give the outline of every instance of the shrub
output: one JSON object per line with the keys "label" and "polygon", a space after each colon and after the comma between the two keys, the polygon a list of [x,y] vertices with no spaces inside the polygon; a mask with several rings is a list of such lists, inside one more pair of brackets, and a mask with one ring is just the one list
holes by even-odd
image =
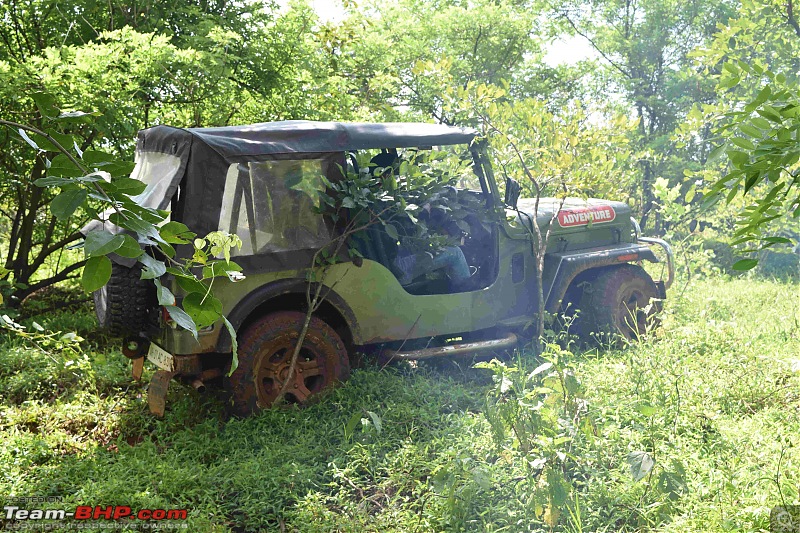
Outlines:
{"label": "shrub", "polygon": [[759,254],[759,262],[755,270],[759,276],[765,278],[773,278],[785,281],[788,280],[796,280],[800,278],[800,257],[796,254],[788,251],[763,249]]}

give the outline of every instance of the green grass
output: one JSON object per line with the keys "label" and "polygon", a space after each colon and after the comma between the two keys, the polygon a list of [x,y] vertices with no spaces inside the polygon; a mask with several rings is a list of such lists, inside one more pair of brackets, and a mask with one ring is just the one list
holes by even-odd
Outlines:
{"label": "green grass", "polygon": [[[129,505],[135,508],[189,508],[189,531],[420,531],[550,531],[530,498],[537,482],[527,456],[512,441],[496,442],[484,412],[486,397],[493,385],[491,372],[451,364],[355,370],[350,381],[304,410],[273,410],[245,420],[224,420],[218,400],[172,384],[163,421],[147,414],[145,385],[131,382],[127,360],[105,339],[92,333],[93,321],[86,309],[38,319],[45,327],[76,331],[86,339],[82,353],[42,352],[11,338],[0,347],[0,494],[10,496],[63,496],[59,509],[77,505]],[[572,490],[553,531],[767,531],[770,507],[799,501],[800,451],[796,445],[800,427],[800,289],[797,284],[713,280],[694,283],[682,295],[676,286],[657,337],[625,349],[594,350],[576,355],[571,364],[583,387],[585,429],[565,447]],[[645,451],[656,459],[650,475],[635,483],[625,458],[633,451]],[[520,362],[532,370],[540,362],[523,355]],[[671,486],[658,485],[659,478],[675,481]]]}

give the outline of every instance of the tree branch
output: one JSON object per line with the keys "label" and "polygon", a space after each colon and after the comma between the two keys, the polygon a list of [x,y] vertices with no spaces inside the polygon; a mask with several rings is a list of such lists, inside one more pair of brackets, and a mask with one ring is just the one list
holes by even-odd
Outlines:
{"label": "tree branch", "polygon": [[45,259],[55,252],[62,248],[68,244],[84,237],[80,232],[75,232],[40,251],[35,260],[31,265],[33,273],[44,263]]}
{"label": "tree branch", "polygon": [[586,39],[597,52],[611,65],[629,79],[634,79],[633,75],[621,65],[609,57],[599,46],[594,40],[585,33],[579,29],[566,13],[562,13],[561,15],[569,24],[578,35]]}
{"label": "tree branch", "polygon": [[83,267],[86,261],[87,260],[82,260],[67,267],[63,270],[55,275],[28,286],[28,288],[17,292],[14,294],[20,301],[30,294],[40,289],[70,278],[69,274]]}
{"label": "tree branch", "polygon": [[793,0],[788,0],[787,7],[787,22],[793,29],[796,35],[800,37],[800,26],[797,21],[794,14],[793,5]]}

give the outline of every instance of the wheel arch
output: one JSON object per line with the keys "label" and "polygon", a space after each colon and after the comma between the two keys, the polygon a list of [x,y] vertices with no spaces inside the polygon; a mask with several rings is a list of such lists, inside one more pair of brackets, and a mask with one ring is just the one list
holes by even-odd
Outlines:
{"label": "wheel arch", "polygon": [[603,267],[589,270],[578,275],[570,286],[563,300],[562,310],[565,315],[573,317],[578,322],[571,322],[572,331],[585,340],[592,339],[596,336],[621,335],[629,340],[637,339],[657,323],[653,318],[661,309],[657,286],[648,272],[640,265],[625,262],[617,265]]}
{"label": "wheel arch", "polygon": [[[274,282],[255,289],[239,302],[227,316],[234,329],[238,334],[260,317],[275,311],[295,311],[306,312],[307,305],[306,296],[307,282],[303,280],[291,279]],[[322,303],[314,314],[333,328],[345,344],[348,351],[360,341],[355,315],[343,298],[332,290],[324,289],[328,291]],[[226,327],[222,329],[215,350],[221,353],[228,353],[232,351],[231,337]],[[312,292],[316,287],[313,283],[311,288]]]}
{"label": "wheel arch", "polygon": [[572,292],[579,284],[599,275],[603,272],[631,262],[645,260],[656,263],[660,262],[651,249],[646,246],[633,244],[621,247],[577,253],[547,254],[545,272],[550,268],[553,273],[550,277],[551,281],[548,286],[547,280],[544,280],[545,296],[545,310],[550,313],[557,313],[568,303]]}

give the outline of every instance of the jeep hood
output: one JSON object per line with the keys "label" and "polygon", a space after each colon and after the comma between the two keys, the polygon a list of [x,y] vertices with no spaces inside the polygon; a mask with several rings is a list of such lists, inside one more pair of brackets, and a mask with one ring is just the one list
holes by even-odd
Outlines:
{"label": "jeep hood", "polygon": [[518,200],[518,210],[517,221],[528,225],[534,217],[538,219],[538,224],[544,229],[552,219],[554,225],[553,230],[558,232],[567,231],[583,230],[588,226],[592,227],[610,225],[628,225],[632,210],[626,203],[622,202],[597,199],[568,198],[564,200],[558,198],[547,197],[539,199],[537,210],[536,199],[530,198],[522,198]]}

